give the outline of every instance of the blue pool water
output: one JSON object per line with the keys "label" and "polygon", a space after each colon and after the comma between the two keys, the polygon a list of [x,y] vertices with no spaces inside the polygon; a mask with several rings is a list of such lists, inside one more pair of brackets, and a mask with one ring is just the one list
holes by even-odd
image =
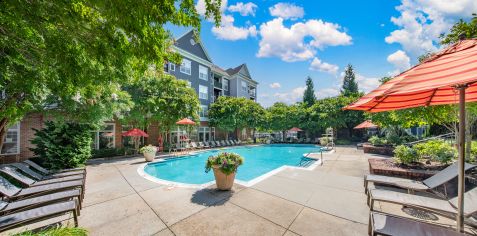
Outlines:
{"label": "blue pool water", "polygon": [[277,144],[271,145],[266,145],[250,147],[233,147],[216,150],[210,150],[203,152],[178,158],[172,158],[162,162],[146,164],[144,171],[148,174],[157,178],[169,181],[190,184],[203,184],[214,180],[213,170],[206,174],[204,171],[206,161],[209,156],[217,154],[221,152],[231,152],[236,153],[244,157],[244,164],[238,168],[236,179],[243,181],[249,181],[266,173],[285,165],[294,166],[310,165],[310,159],[303,158],[303,153],[320,152],[320,147],[313,145],[291,145],[287,144],[281,145]]}

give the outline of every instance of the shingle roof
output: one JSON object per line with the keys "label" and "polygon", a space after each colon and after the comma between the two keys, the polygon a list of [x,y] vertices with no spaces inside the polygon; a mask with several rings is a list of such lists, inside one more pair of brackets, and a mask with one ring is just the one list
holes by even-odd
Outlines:
{"label": "shingle roof", "polygon": [[230,68],[225,71],[230,75],[233,75],[239,72],[240,70],[245,64],[242,64],[234,68]]}
{"label": "shingle roof", "polygon": [[212,65],[212,70],[218,73],[229,76],[229,73],[223,69],[216,65]]}

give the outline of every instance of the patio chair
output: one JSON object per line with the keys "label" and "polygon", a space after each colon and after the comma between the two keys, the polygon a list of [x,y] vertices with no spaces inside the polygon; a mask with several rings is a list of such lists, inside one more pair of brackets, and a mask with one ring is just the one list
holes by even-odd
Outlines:
{"label": "patio chair", "polygon": [[55,171],[49,170],[41,166],[30,160],[26,160],[22,162],[28,165],[33,169],[34,169],[39,172],[40,172],[45,175],[57,176],[61,176],[74,175],[79,174],[76,172],[84,172],[82,173],[86,174],[86,168],[82,167],[69,169],[64,169]]}
{"label": "patio chair", "polygon": [[181,143],[177,143],[176,142],[175,147],[172,148],[173,153],[174,151],[176,152],[180,152],[185,150],[186,149],[179,144]]}
{"label": "patio chair", "polygon": [[[458,176],[458,170],[457,172],[458,164],[454,163],[432,176],[428,178],[423,181],[416,181],[414,180],[395,177],[384,176],[380,175],[373,175],[369,174],[364,176],[364,181],[365,193],[368,193],[368,186],[369,182],[390,185],[402,188],[407,189],[409,193],[413,193],[415,191],[429,191],[439,186],[443,185],[454,178]],[[466,163],[465,166],[465,171],[475,168],[477,166]],[[444,194],[447,195],[447,193]]]}
{"label": "patio chair", "polygon": [[81,207],[81,198],[80,200],[81,192],[79,189],[74,189],[48,194],[44,195],[35,197],[22,199],[10,202],[7,202],[0,200],[0,215],[9,214],[23,210],[29,209],[61,201],[76,199],[78,200],[78,207],[77,205],[78,214]]}
{"label": "patio chair", "polygon": [[220,142],[218,141],[212,141],[215,142],[215,146],[217,147],[221,147],[222,146]]}
{"label": "patio chair", "polygon": [[[369,194],[370,198],[369,205],[371,210],[374,210],[374,201],[384,202],[431,211],[444,216],[454,219],[457,214],[457,197],[453,198],[449,200],[445,200],[429,197],[414,195],[395,191],[376,189],[372,189]],[[464,193],[465,204],[464,205],[464,216],[467,218],[477,212],[477,188],[474,188]]]}
{"label": "patio chair", "polygon": [[36,180],[45,180],[63,178],[67,178],[73,180],[78,179],[84,179],[84,175],[83,172],[75,171],[78,173],[74,175],[60,176],[62,175],[47,175],[41,174],[38,172],[36,172],[29,168],[29,166],[23,163],[11,163],[13,164],[8,164],[18,169],[22,172],[26,174]]}
{"label": "patio chair", "polygon": [[233,139],[229,141],[234,145],[238,145],[238,143],[234,140]]}
{"label": "patio chair", "polygon": [[204,142],[198,142],[198,144],[199,148],[204,149],[204,148],[208,148],[208,146],[205,146]]}
{"label": "patio chair", "polygon": [[239,145],[243,144],[242,143],[240,140],[236,140],[236,141],[238,144]]}
{"label": "patio chair", "polygon": [[205,145],[207,145],[211,148],[215,148],[216,146],[214,141],[210,141],[210,142],[205,141],[204,144]]}
{"label": "patio chair", "polygon": [[77,181],[79,182],[78,187],[81,187],[84,191],[84,183],[85,183],[84,179],[78,179],[74,177],[76,176],[70,176],[53,179],[44,180],[36,181],[24,175],[11,166],[0,166],[0,172],[1,172],[13,178],[19,182],[23,185],[27,187],[31,187],[45,185],[52,185],[59,184],[63,182],[68,182]]}
{"label": "patio chair", "polygon": [[26,188],[20,188],[14,185],[5,178],[0,175],[0,192],[4,198],[8,201],[13,201],[19,199],[30,198],[34,197],[53,193],[61,191],[71,190],[72,189],[76,189],[80,190],[80,200],[84,199],[84,191],[79,187],[83,183],[80,181],[71,181],[52,184],[37,186]]}
{"label": "patio chair", "polygon": [[220,144],[223,146],[228,146],[223,139],[222,141],[221,139]]}
{"label": "patio chair", "polygon": [[230,146],[231,146],[235,145],[229,140],[224,141]]}
{"label": "patio chair", "polygon": [[411,219],[393,215],[380,212],[375,212],[371,211],[369,218],[368,233],[373,236],[376,235],[408,236],[460,236],[466,234],[458,232],[454,229],[424,222],[413,220]]}
{"label": "patio chair", "polygon": [[44,220],[49,219],[69,213],[73,213],[74,223],[76,228],[78,225],[78,219],[77,204],[75,200],[72,200],[64,202],[56,203],[40,207],[2,216],[0,216],[0,232],[28,224],[39,222]]}
{"label": "patio chair", "polygon": [[198,149],[199,148],[195,142],[191,142],[190,145],[191,145],[191,149]]}

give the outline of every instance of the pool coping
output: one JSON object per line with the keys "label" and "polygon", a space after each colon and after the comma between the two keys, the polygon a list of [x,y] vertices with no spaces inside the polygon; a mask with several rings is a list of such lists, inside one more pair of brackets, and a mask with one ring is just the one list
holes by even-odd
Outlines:
{"label": "pool coping", "polygon": [[[170,187],[179,187],[186,188],[201,189],[206,188],[215,184],[215,180],[206,183],[200,184],[190,184],[178,182],[170,181],[158,178],[148,174],[144,170],[147,164],[164,162],[168,159],[181,158],[179,157],[170,157],[168,158],[161,158],[152,162],[146,163],[139,165],[137,169],[137,173],[142,177],[150,181]],[[323,165],[323,160],[320,158],[313,158],[304,156],[307,158],[316,160],[313,164],[307,167],[301,167],[285,165],[270,171],[251,180],[247,181],[242,181],[235,178],[235,183],[239,184],[243,186],[248,187],[252,186],[284,170],[290,169],[293,170],[303,170],[312,171],[317,167]],[[205,150],[194,151],[186,155],[193,155],[193,154],[211,150],[210,148]],[[333,150],[327,152],[323,152],[323,155],[331,154],[335,152],[333,148]],[[307,154],[321,154],[319,153],[304,153]],[[246,145],[249,146],[262,146],[260,145]],[[224,149],[222,148],[218,148],[217,150]]]}

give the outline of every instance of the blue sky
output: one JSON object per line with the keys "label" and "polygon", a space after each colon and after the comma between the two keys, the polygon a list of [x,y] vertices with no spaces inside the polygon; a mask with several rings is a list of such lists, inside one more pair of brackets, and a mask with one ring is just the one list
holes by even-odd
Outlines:
{"label": "blue sky", "polygon": [[[342,82],[342,73],[347,64],[352,64],[355,69],[360,90],[367,92],[378,86],[378,79],[384,76],[393,75],[408,68],[415,63],[418,56],[426,52],[439,50],[438,35],[446,32],[459,18],[470,19],[472,12],[477,12],[477,0],[408,0],[328,1],[222,1],[222,18],[221,27],[217,28],[205,18],[202,23],[201,39],[214,63],[225,69],[246,63],[254,80],[259,81],[258,100],[263,106],[269,106],[277,101],[293,103],[301,100],[306,77],[310,75],[314,82],[317,97],[322,98],[337,95]],[[187,28],[169,27],[176,37],[187,31]],[[200,14],[204,11],[204,0],[198,0],[196,8]]]}

